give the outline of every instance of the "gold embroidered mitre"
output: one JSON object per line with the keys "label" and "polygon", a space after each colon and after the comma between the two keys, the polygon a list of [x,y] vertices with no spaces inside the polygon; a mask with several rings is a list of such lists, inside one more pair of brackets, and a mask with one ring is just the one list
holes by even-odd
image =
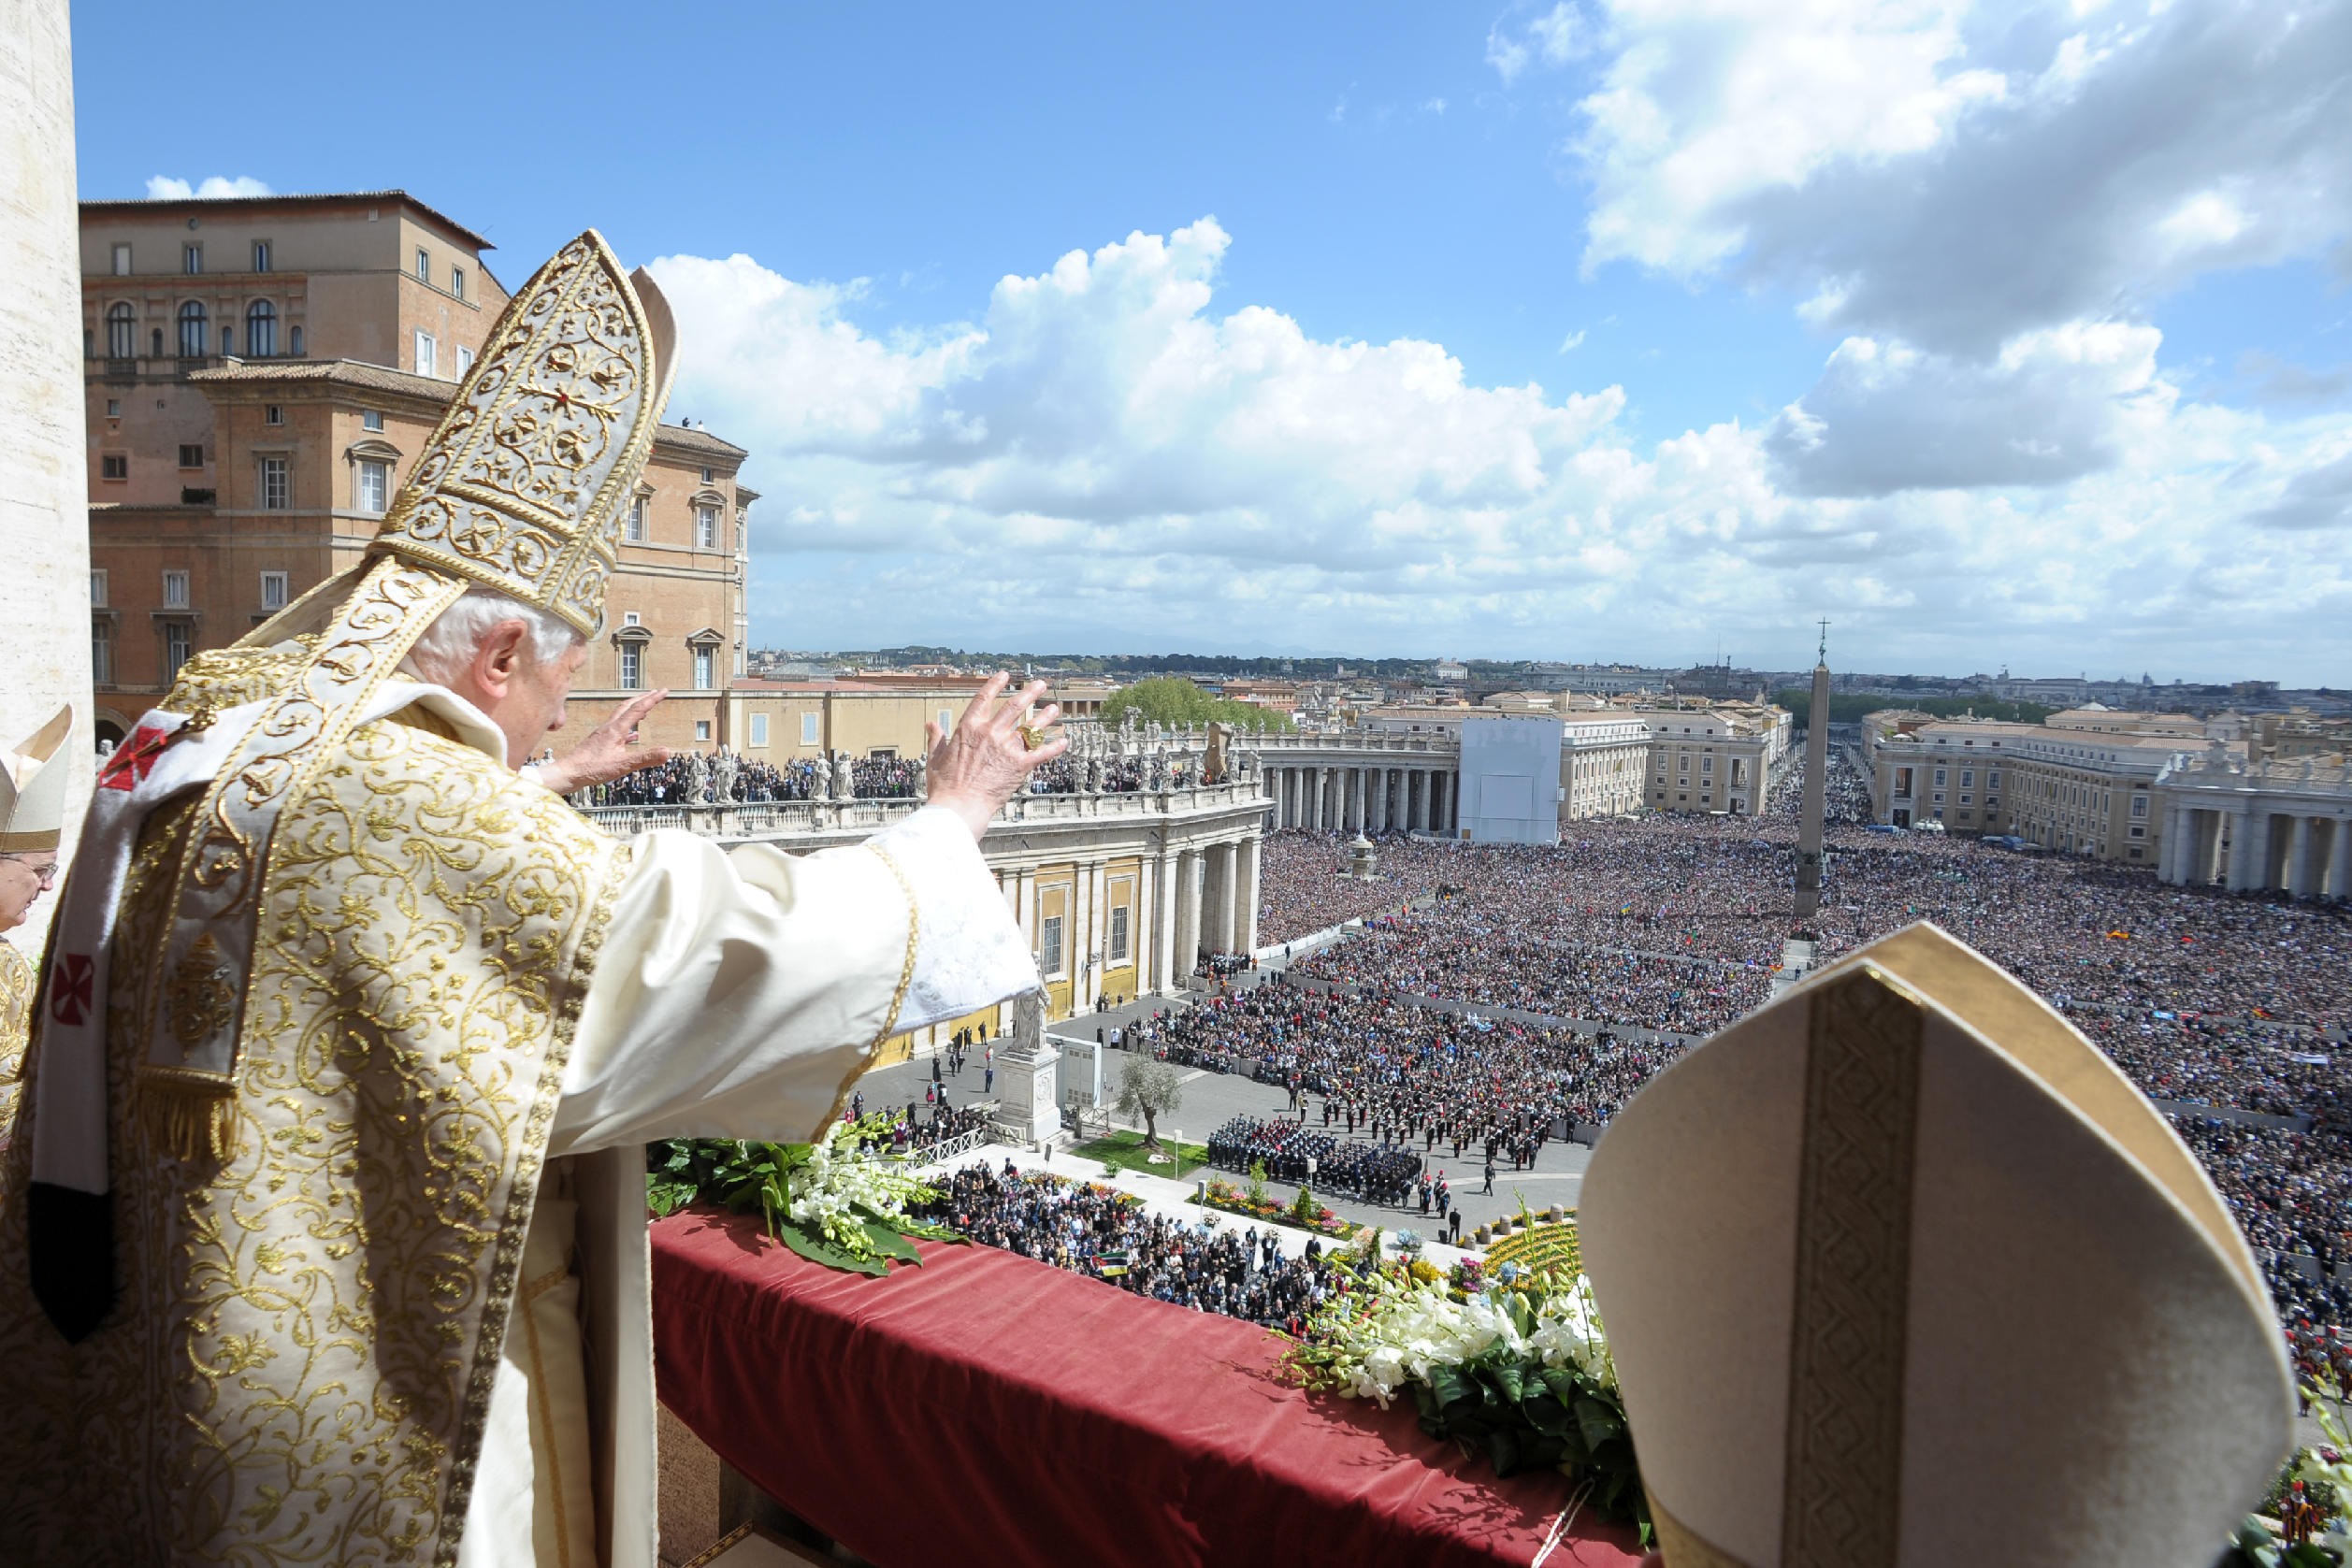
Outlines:
{"label": "gold embroidered mitre", "polygon": [[587,637],[600,629],[605,586],[615,562],[621,517],[651,447],[671,373],[673,328],[666,304],[644,272],[628,278],[599,236],[591,229],[567,246],[512,299],[397,498],[372,548],[496,590],[557,615]]}

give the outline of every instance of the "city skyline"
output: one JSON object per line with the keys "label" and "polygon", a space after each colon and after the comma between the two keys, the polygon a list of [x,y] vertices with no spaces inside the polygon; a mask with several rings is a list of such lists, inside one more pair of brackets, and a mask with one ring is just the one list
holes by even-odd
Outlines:
{"label": "city skyline", "polygon": [[[1011,29],[939,11],[919,26],[712,10],[690,28],[543,36],[524,18],[484,17],[483,48],[442,63],[440,91],[483,105],[467,137],[286,139],[275,107],[226,102],[194,124],[137,98],[82,120],[83,195],[404,187],[490,235],[510,285],[583,223],[654,270],[678,308],[686,351],[672,410],[750,448],[755,645],[1022,642],[1126,653],[1170,645],[1276,655],[1349,646],[1412,655],[1682,663],[1719,641],[1758,668],[1802,669],[1821,613],[1895,669],[2150,671],[2159,680],[2341,683],[2352,649],[2346,509],[2352,502],[2352,317],[2340,292],[2349,156],[2340,143],[2352,12],[2115,5],[1991,14],[1961,7],[1687,20],[1634,7],[1102,20]],[[774,67],[759,90],[701,94],[691,115],[657,114],[616,162],[520,182],[482,152],[556,122],[584,73],[687,85],[716,41]],[[129,66],[146,9],[119,4],[77,14],[83,102]],[[353,45],[342,22],[281,29],[289,71],[325,71]]]}

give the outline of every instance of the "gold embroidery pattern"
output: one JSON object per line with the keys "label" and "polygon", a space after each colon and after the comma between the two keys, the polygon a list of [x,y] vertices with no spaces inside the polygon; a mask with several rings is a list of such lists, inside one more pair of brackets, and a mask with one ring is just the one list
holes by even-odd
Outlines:
{"label": "gold embroidery pattern", "polygon": [[11,943],[0,936],[0,1137],[6,1137],[8,1099],[22,1074],[29,1038],[32,1007],[36,987],[36,972],[31,962]]}
{"label": "gold embroidery pattern", "polygon": [[557,614],[589,636],[599,629],[604,583],[616,559],[622,497],[632,491],[658,424],[663,372],[642,307],[608,248],[591,230],[553,258],[512,300],[385,520],[377,546],[504,592]]}
{"label": "gold embroidery pattern", "polygon": [[[282,811],[338,746],[363,702],[390,673],[426,626],[463,591],[461,584],[393,560],[380,561],[343,606],[310,663],[250,730],[208,790],[175,871],[176,912],[140,1013],[147,1033],[154,1039],[164,976],[175,978],[195,944],[209,938],[235,967],[252,952],[264,856]],[[220,1027],[205,1034],[170,1030],[180,1060],[168,1057],[162,1039],[156,1040],[156,1064],[213,1074],[224,1094],[238,1043],[238,1010],[234,1003]]]}
{"label": "gold embroidery pattern", "polygon": [[1876,969],[1867,966],[1812,994],[1800,1172],[1781,1561],[1818,1568],[1876,1568],[1895,1560],[1898,1540],[1911,1211],[1916,1138],[1923,1012],[1920,1004]]}
{"label": "gold embroidery pattern", "polygon": [[[266,880],[233,1111],[244,1133],[225,1159],[189,1165],[140,1143],[139,1123],[119,1103],[110,1112],[122,1300],[109,1323],[74,1351],[24,1327],[22,1239],[0,1210],[0,1354],[76,1367],[80,1392],[56,1463],[22,1449],[13,1421],[0,1426],[0,1474],[23,1460],[58,1488],[52,1496],[0,1494],[36,1510],[20,1528],[32,1540],[69,1543],[53,1561],[262,1564],[454,1564],[570,1042],[628,851],[487,757],[397,721],[358,728],[283,817]],[[192,807],[157,813],[125,884],[115,974],[152,962],[172,890],[170,869]],[[146,1042],[123,1010],[108,1031],[113,1072],[140,1063]],[[100,1513],[76,1505],[74,1476],[107,1492]]]}
{"label": "gold embroidery pattern", "polygon": [[234,1014],[236,993],[233,971],[224,958],[210,932],[202,935],[174,972],[166,1000],[166,1027],[184,1048],[192,1048],[226,1028]]}
{"label": "gold embroidery pattern", "polygon": [[1750,1568],[1746,1563],[1720,1550],[1690,1530],[1660,1505],[1654,1494],[1645,1489],[1659,1550],[1667,1568]]}

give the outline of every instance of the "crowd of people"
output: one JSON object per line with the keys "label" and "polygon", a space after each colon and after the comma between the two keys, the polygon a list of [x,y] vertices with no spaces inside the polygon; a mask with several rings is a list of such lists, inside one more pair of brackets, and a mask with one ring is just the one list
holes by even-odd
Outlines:
{"label": "crowd of people", "polygon": [[[2352,1321],[2352,1292],[2331,1283],[2334,1267],[2352,1264],[2352,1090],[2344,1072],[2345,1029],[2352,1022],[2352,919],[2343,908],[2164,885],[2148,870],[2013,851],[1950,834],[1870,832],[1861,778],[1840,759],[1831,770],[1823,906],[1800,927],[1792,907],[1797,786],[1784,780],[1763,814],[1748,818],[1659,814],[1569,824],[1557,847],[1480,846],[1396,838],[1379,843],[1379,881],[1349,879],[1345,835],[1273,834],[1263,856],[1261,941],[1278,943],[1357,917],[1364,929],[1290,965],[1293,985],[1219,1000],[1158,1027],[1162,1048],[1203,1064],[1255,1063],[1257,1072],[1352,1096],[1375,1126],[1449,1146],[1458,1126],[1475,1145],[1498,1118],[1536,1129],[1607,1118],[1694,1041],[1736,1020],[1766,1000],[1788,939],[1811,940],[1820,964],[1919,919],[1933,920],[2048,999],[2168,1111],[2207,1165],[2257,1247],[2280,1255],[2273,1271],[2283,1316],[2309,1326],[2302,1355]],[[1410,1004],[1418,997],[1535,1014],[1559,1027],[1461,1018]],[[2203,1115],[2203,1105],[2261,1113],[2294,1124],[2257,1127]]]}
{"label": "crowd of people", "polygon": [[[583,804],[604,806],[650,806],[693,803],[758,803],[812,799],[833,795],[833,764],[820,757],[777,764],[731,755],[722,766],[715,754],[677,754],[659,764],[587,789]],[[906,798],[922,793],[922,769],[916,759],[889,756],[850,758],[852,794],[854,798]]]}
{"label": "crowd of people", "polygon": [[1408,1147],[1388,1142],[1360,1143],[1291,1120],[1235,1116],[1211,1134],[1206,1145],[1209,1162],[1226,1170],[1246,1172],[1260,1163],[1273,1179],[1315,1187],[1378,1205],[1404,1205],[1424,1181],[1424,1159]]}
{"label": "crowd of people", "polygon": [[1312,1239],[1301,1258],[1283,1257],[1271,1230],[1199,1223],[1188,1224],[1147,1213],[1136,1200],[1110,1188],[1018,1170],[1008,1160],[1001,1171],[973,1163],[937,1182],[942,1196],[910,1211],[983,1244],[1003,1248],[1155,1300],[1295,1331],[1330,1288],[1335,1260]]}

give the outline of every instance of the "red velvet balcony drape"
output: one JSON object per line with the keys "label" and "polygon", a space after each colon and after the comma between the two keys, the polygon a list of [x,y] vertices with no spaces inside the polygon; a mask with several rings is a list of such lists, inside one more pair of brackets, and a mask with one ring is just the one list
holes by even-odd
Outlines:
{"label": "red velvet balcony drape", "polygon": [[[1497,1481],[1484,1463],[1422,1436],[1408,1410],[1306,1394],[1276,1375],[1278,1345],[1256,1327],[1160,1303],[995,1249],[921,1244],[927,1265],[879,1280],[824,1270],[766,1239],[757,1220],[688,1212],[654,1224],[654,1307],[661,1398],[726,1460],[797,1514],[884,1568],[936,1563],[1240,1565],[1245,1564],[1530,1564],[1541,1550],[1571,1489],[1553,1473]],[[1632,1532],[1585,1515],[1565,1531],[1546,1563],[1587,1568],[1636,1562]]]}

